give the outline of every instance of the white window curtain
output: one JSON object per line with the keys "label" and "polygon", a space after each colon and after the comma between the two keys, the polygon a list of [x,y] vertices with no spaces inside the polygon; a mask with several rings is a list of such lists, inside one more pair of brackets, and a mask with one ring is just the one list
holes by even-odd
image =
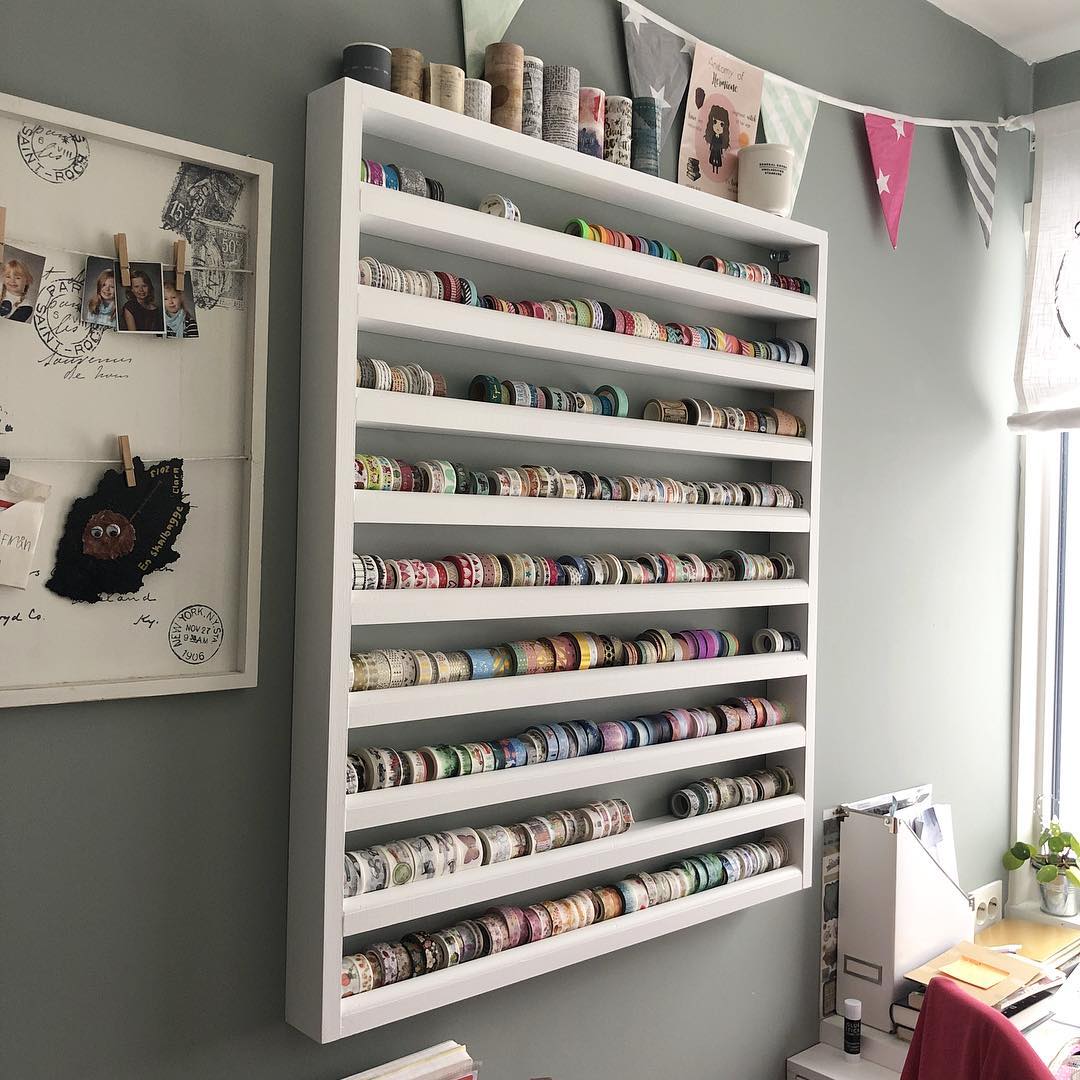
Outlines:
{"label": "white window curtain", "polygon": [[1080,428],[1080,102],[1034,114],[1036,156],[1027,287],[1016,370],[1018,412],[1009,418],[1009,426],[1019,431],[1055,431]]}

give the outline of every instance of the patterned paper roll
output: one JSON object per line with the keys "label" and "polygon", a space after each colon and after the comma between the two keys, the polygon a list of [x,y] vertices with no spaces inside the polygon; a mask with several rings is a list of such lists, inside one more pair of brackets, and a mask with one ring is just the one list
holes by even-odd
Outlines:
{"label": "patterned paper roll", "polygon": [[491,123],[516,132],[522,131],[522,105],[524,66],[524,49],[519,45],[502,42],[496,42],[488,46],[485,53],[485,78],[492,85],[491,106]]}
{"label": "patterned paper roll", "polygon": [[491,107],[492,89],[491,84],[483,80],[466,78],[464,88],[464,111],[467,116],[489,123],[491,119]]}
{"label": "patterned paper roll", "polygon": [[522,105],[522,133],[535,138],[542,138],[543,118],[543,102],[544,64],[542,59],[526,55],[524,59]]}
{"label": "patterned paper roll", "polygon": [[603,90],[595,87],[584,87],[579,90],[578,134],[578,150],[591,156],[603,158],[605,119],[605,94]]}
{"label": "patterned paper roll", "polygon": [[626,97],[616,96],[608,96],[605,103],[604,160],[629,168],[631,161],[632,100]]}
{"label": "patterned paper roll", "polygon": [[656,99],[651,96],[634,97],[632,104],[632,128],[631,167],[636,170],[659,176],[659,149],[660,111]]}
{"label": "patterned paper roll", "polygon": [[465,74],[462,68],[453,65],[432,63],[426,68],[425,85],[425,100],[453,112],[464,113],[464,92]]}
{"label": "patterned paper roll", "polygon": [[393,48],[391,52],[391,80],[390,89],[394,92],[415,100],[423,100],[424,55],[417,50],[409,48]]}
{"label": "patterned paper roll", "polygon": [[542,136],[545,141],[570,149],[577,149],[577,124],[579,105],[580,73],[578,69],[565,65],[550,65],[545,65],[544,80]]}

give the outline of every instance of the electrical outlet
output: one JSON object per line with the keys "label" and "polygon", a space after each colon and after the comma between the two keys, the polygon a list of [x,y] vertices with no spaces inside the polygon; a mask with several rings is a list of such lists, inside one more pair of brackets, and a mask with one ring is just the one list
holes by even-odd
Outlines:
{"label": "electrical outlet", "polygon": [[1003,916],[1003,882],[998,880],[982,886],[975,890],[971,895],[974,902],[976,933],[1001,920]]}

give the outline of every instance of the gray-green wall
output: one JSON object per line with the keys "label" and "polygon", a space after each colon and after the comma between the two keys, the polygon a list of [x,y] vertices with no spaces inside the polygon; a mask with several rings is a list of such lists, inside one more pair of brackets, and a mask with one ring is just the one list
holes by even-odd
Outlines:
{"label": "gray-green wall", "polygon": [[1036,65],[1034,71],[1034,106],[1036,110],[1049,108],[1080,99],[1080,52],[1073,52]]}
{"label": "gray-green wall", "polygon": [[[228,0],[111,0],[106,4],[51,0],[3,14],[0,90],[271,160],[276,165],[261,686],[252,692],[19,710],[0,715],[0,1075],[10,1079],[331,1080],[446,1037],[462,1039],[487,1062],[490,1080],[671,1076],[760,1080],[781,1076],[784,1057],[816,1040],[817,892],[808,892],[493,995],[322,1049],[282,1021],[296,468],[300,266],[305,94],[334,77],[341,44],[372,39],[417,46],[432,58],[461,62],[458,0]],[[817,788],[819,806],[927,780],[955,807],[963,882],[971,887],[998,875],[997,855],[1007,839],[1017,445],[1004,428],[1022,283],[1021,213],[1029,162],[1022,135],[1003,139],[993,246],[986,254],[949,132],[919,128],[899,252],[890,250],[874,189],[860,117],[822,107],[796,215],[831,232],[825,419]],[[709,41],[822,90],[910,113],[989,118],[1030,110],[1032,74],[1020,61],[920,0],[653,0],[656,10]],[[539,56],[579,65],[587,82],[624,94],[628,90],[615,0],[526,0],[510,35]]]}

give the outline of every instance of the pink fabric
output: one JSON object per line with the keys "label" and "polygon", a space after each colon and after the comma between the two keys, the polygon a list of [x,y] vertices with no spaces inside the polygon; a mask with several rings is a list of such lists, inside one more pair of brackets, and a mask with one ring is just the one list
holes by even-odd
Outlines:
{"label": "pink fabric", "polygon": [[875,181],[878,190],[884,218],[892,245],[896,249],[899,225],[905,197],[915,133],[914,124],[867,112],[864,117]]}
{"label": "pink fabric", "polygon": [[938,976],[929,984],[903,1071],[901,1080],[1052,1080],[1052,1075],[1016,1027],[998,1012],[974,998],[957,983],[948,977]]}

